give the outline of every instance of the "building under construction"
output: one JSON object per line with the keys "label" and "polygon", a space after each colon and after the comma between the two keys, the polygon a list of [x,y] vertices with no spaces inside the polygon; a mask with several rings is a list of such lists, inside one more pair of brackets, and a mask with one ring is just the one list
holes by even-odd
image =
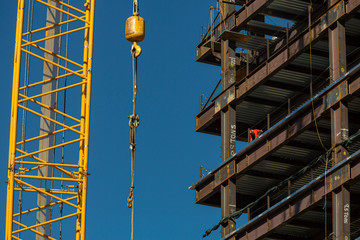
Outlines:
{"label": "building under construction", "polygon": [[[360,97],[360,0],[231,0],[219,2],[216,9],[219,13],[217,17],[213,14],[208,32],[201,37],[201,41],[197,47],[197,61],[221,67],[221,79],[207,102],[203,104],[200,112],[196,117],[196,131],[221,136],[221,164],[191,187],[196,193],[196,203],[221,208],[221,217],[214,219],[214,226],[199,226],[204,228],[211,227],[204,233],[204,237],[221,228],[221,239],[264,239],[268,240],[293,239],[357,239],[360,234]],[[236,152],[236,141],[250,142],[244,149]],[[244,213],[249,218],[246,224],[235,222]]]}

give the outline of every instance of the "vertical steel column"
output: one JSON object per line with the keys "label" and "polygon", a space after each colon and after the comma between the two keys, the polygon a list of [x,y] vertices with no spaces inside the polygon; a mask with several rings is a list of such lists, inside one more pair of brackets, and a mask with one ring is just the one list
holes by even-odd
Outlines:
{"label": "vertical steel column", "polygon": [[[235,106],[230,106],[230,105],[221,111],[221,160],[222,162],[236,153],[236,110]],[[221,40],[221,90],[224,90],[236,81],[236,67],[235,42],[227,40]],[[236,180],[232,179],[229,179],[222,184],[221,189],[221,218],[228,216],[236,211]],[[230,220],[221,230],[221,236],[223,237],[236,229],[236,223]],[[224,4],[224,18],[235,11],[235,4]],[[227,27],[225,23],[225,29]]]}
{"label": "vertical steel column", "polygon": [[[333,82],[346,73],[347,69],[346,56],[346,37],[344,25],[338,21],[334,27],[329,29],[329,48],[330,64],[330,81]],[[332,192],[332,207],[334,240],[350,240],[350,191],[343,185],[340,190]],[[346,103],[340,102],[338,105],[331,109],[331,141],[333,145],[348,138],[348,109]],[[344,147],[340,146],[334,149],[333,158],[335,166],[337,164],[348,156],[348,152]],[[338,1],[333,0],[328,0],[328,6],[330,7]]]}
{"label": "vertical steel column", "polygon": [[[332,204],[333,224],[334,240],[350,240],[350,193],[346,186],[342,186],[341,190],[332,192]],[[332,133],[332,144],[345,140],[348,136],[348,109],[344,102],[340,102],[338,107],[331,109]],[[342,160],[349,156],[348,151],[344,147],[340,146],[334,149],[333,158],[335,166],[338,163]]]}
{"label": "vertical steel column", "polygon": [[[61,12],[49,7],[47,8],[46,26],[50,26],[61,22]],[[51,63],[44,61],[43,72],[43,80],[54,78],[58,75],[59,68]],[[57,37],[45,41],[45,49],[46,49],[55,54],[60,54],[61,37]],[[40,135],[48,134],[54,132],[56,127],[55,123],[44,118],[40,118]],[[37,224],[43,223],[51,220],[51,207],[39,209],[37,216]],[[55,135],[52,134],[49,136],[39,140],[39,150],[46,149],[55,145]],[[54,93],[43,96],[41,102],[46,105],[56,109],[57,93]],[[54,163],[54,149],[53,149],[39,153],[39,158],[50,163]],[[52,177],[53,168],[48,165],[38,169],[38,175],[42,177]],[[38,195],[38,208],[47,205],[51,202],[51,198],[47,195],[40,193]],[[57,88],[57,80],[53,80],[53,81],[43,84],[42,89],[43,93],[49,92]],[[37,227],[37,231],[49,236],[51,235],[51,224],[48,224]],[[56,116],[55,112],[49,109],[42,107],[41,109],[41,113],[48,118],[56,120]],[[52,36],[60,33],[60,27],[54,27],[46,31],[46,36]],[[51,54],[44,52],[44,58],[58,64],[59,62],[59,58]],[[50,180],[41,180],[41,187],[48,190],[52,188]],[[47,3],[60,9],[60,4],[49,0]],[[36,235],[36,240],[45,240],[46,238],[40,235]]]}

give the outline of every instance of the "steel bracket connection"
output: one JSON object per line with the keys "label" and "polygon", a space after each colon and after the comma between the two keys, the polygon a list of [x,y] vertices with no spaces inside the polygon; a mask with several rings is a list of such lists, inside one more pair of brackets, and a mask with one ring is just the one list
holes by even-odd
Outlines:
{"label": "steel bracket connection", "polygon": [[321,31],[322,31],[327,28],[334,23],[342,16],[345,14],[345,2],[343,1],[341,1],[330,9],[320,20],[321,24]]}
{"label": "steel bracket connection", "polygon": [[215,173],[215,180],[213,188],[215,188],[220,185],[227,180],[233,176],[236,172],[236,165],[234,160],[223,167]]}
{"label": "steel bracket connection", "polygon": [[342,186],[345,183],[351,179],[350,172],[351,174],[350,168],[350,164],[347,164],[340,169],[335,172],[327,177],[326,180],[325,189],[325,193],[327,194]]}
{"label": "steel bracket connection", "polygon": [[227,106],[228,104],[234,100],[235,100],[236,96],[235,95],[235,86],[233,86],[226,91],[216,99],[215,100],[215,113],[217,113]]}
{"label": "steel bracket connection", "polygon": [[324,103],[325,109],[329,109],[332,105],[333,106],[342,99],[349,94],[348,83],[349,82],[345,81],[342,83],[330,92],[324,97]]}

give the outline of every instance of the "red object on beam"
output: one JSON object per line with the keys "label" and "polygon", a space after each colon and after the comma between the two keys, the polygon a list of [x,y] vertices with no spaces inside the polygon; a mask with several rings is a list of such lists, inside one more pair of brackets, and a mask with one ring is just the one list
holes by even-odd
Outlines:
{"label": "red object on beam", "polygon": [[249,133],[249,143],[251,142],[260,136],[260,134],[264,133],[263,132],[262,130],[256,129],[251,129]]}

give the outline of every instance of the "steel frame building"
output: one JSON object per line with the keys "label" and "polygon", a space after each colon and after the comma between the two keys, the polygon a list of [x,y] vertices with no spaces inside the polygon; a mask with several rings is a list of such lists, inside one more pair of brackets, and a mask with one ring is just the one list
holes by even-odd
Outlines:
{"label": "steel frame building", "polygon": [[[355,239],[360,236],[360,143],[357,138],[349,141],[349,137],[357,134],[360,127],[360,0],[230,0],[220,2],[222,18],[220,23],[210,29],[197,47],[197,61],[221,66],[220,93],[208,101],[196,117],[196,131],[221,136],[221,164],[191,187],[196,193],[196,203],[221,208],[221,236],[222,240],[253,239],[278,240],[283,239]],[[240,152],[236,152],[236,141],[248,141],[249,129],[260,129],[264,131],[260,137],[251,142]],[[242,226],[236,224],[237,214],[241,209],[248,215],[248,222]],[[289,21],[287,27],[269,23],[268,17],[280,18]],[[327,157],[313,165],[314,160],[327,153]]]}

